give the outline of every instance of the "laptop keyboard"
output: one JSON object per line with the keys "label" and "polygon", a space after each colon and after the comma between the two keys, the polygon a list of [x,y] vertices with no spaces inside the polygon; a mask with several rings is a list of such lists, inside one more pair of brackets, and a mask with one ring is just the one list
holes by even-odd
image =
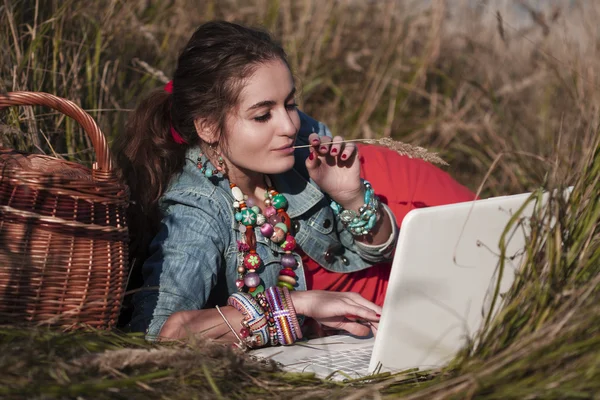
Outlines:
{"label": "laptop keyboard", "polygon": [[320,356],[302,359],[298,361],[301,363],[307,363],[312,365],[330,370],[332,372],[337,371],[352,372],[362,376],[368,375],[368,368],[370,361],[373,348],[371,345],[350,350],[332,351],[328,351]]}

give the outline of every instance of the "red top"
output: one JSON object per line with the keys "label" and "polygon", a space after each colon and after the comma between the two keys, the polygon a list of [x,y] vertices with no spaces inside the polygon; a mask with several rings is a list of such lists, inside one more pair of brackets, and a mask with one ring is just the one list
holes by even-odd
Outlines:
{"label": "red top", "polygon": [[[382,202],[388,205],[394,214],[399,227],[406,213],[412,209],[474,200],[475,196],[472,192],[452,179],[449,174],[427,162],[398,155],[396,152],[380,146],[358,145],[362,177],[370,182]],[[390,271],[391,263],[381,263],[361,271],[346,274],[328,271],[301,252],[308,290],[352,291],[358,292],[367,299],[379,305],[383,304]]]}

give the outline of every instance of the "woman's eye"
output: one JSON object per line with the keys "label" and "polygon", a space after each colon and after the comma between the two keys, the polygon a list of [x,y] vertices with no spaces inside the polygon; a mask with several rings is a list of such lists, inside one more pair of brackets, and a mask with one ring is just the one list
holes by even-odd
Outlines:
{"label": "woman's eye", "polygon": [[254,120],[258,122],[267,122],[271,117],[271,113],[269,112],[261,116],[255,117]]}
{"label": "woman's eye", "polygon": [[[258,122],[267,122],[271,117],[271,112],[269,112],[265,114],[260,116],[254,117],[253,119]],[[291,104],[286,104],[285,106],[288,111],[292,111],[296,110],[297,106],[295,102]]]}

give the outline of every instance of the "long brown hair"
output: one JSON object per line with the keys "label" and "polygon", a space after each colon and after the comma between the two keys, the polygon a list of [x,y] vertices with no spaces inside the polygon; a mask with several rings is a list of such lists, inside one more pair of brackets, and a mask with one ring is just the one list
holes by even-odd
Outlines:
{"label": "long brown hair", "polygon": [[[204,118],[213,123],[222,139],[227,114],[237,103],[245,79],[251,75],[260,64],[274,60],[281,60],[287,64],[287,58],[283,49],[267,32],[223,21],[214,21],[202,25],[195,31],[179,57],[173,79],[172,95],[161,89],[154,92],[140,102],[128,121],[125,132],[115,140],[114,151],[122,176],[131,188],[132,205],[130,209],[130,226],[132,234],[132,253],[134,257],[144,256],[149,240],[157,231],[161,216],[158,209],[158,201],[168,186],[172,176],[182,170],[186,151],[191,146],[203,145],[198,137],[194,122],[198,118]],[[187,144],[177,144],[169,133],[172,125]]]}

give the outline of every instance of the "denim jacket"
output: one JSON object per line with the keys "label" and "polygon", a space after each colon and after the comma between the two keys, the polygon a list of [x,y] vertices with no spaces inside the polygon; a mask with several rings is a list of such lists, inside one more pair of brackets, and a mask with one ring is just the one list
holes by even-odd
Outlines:
{"label": "denim jacket", "polygon": [[[238,257],[237,241],[243,237],[231,206],[234,200],[227,180],[219,175],[207,179],[196,166],[200,148],[192,148],[187,152],[184,170],[174,177],[160,201],[163,218],[160,231],[150,245],[150,256],[142,267],[144,282],[142,289],[133,297],[134,313],[131,325],[132,330],[145,331],[149,340],[155,339],[169,316],[178,311],[202,309],[210,305],[209,296],[216,296],[215,303],[221,305],[229,294],[236,292]],[[392,219],[394,230],[387,243],[374,246],[356,242],[332,211],[328,197],[310,180],[304,164],[308,153],[308,148],[296,149],[294,169],[271,177],[276,190],[285,195],[288,201],[287,212],[294,226],[297,245],[311,258],[328,270],[339,272],[359,271],[392,257],[398,231],[393,215],[386,205],[381,204]],[[283,250],[261,235],[260,229],[255,228],[256,250],[264,264],[258,271],[264,287],[275,286],[280,268],[279,263]],[[331,137],[329,128],[300,112],[301,125],[296,141],[297,145],[308,144],[308,136],[313,132]],[[296,290],[307,290],[301,257],[295,254],[298,262]]]}

